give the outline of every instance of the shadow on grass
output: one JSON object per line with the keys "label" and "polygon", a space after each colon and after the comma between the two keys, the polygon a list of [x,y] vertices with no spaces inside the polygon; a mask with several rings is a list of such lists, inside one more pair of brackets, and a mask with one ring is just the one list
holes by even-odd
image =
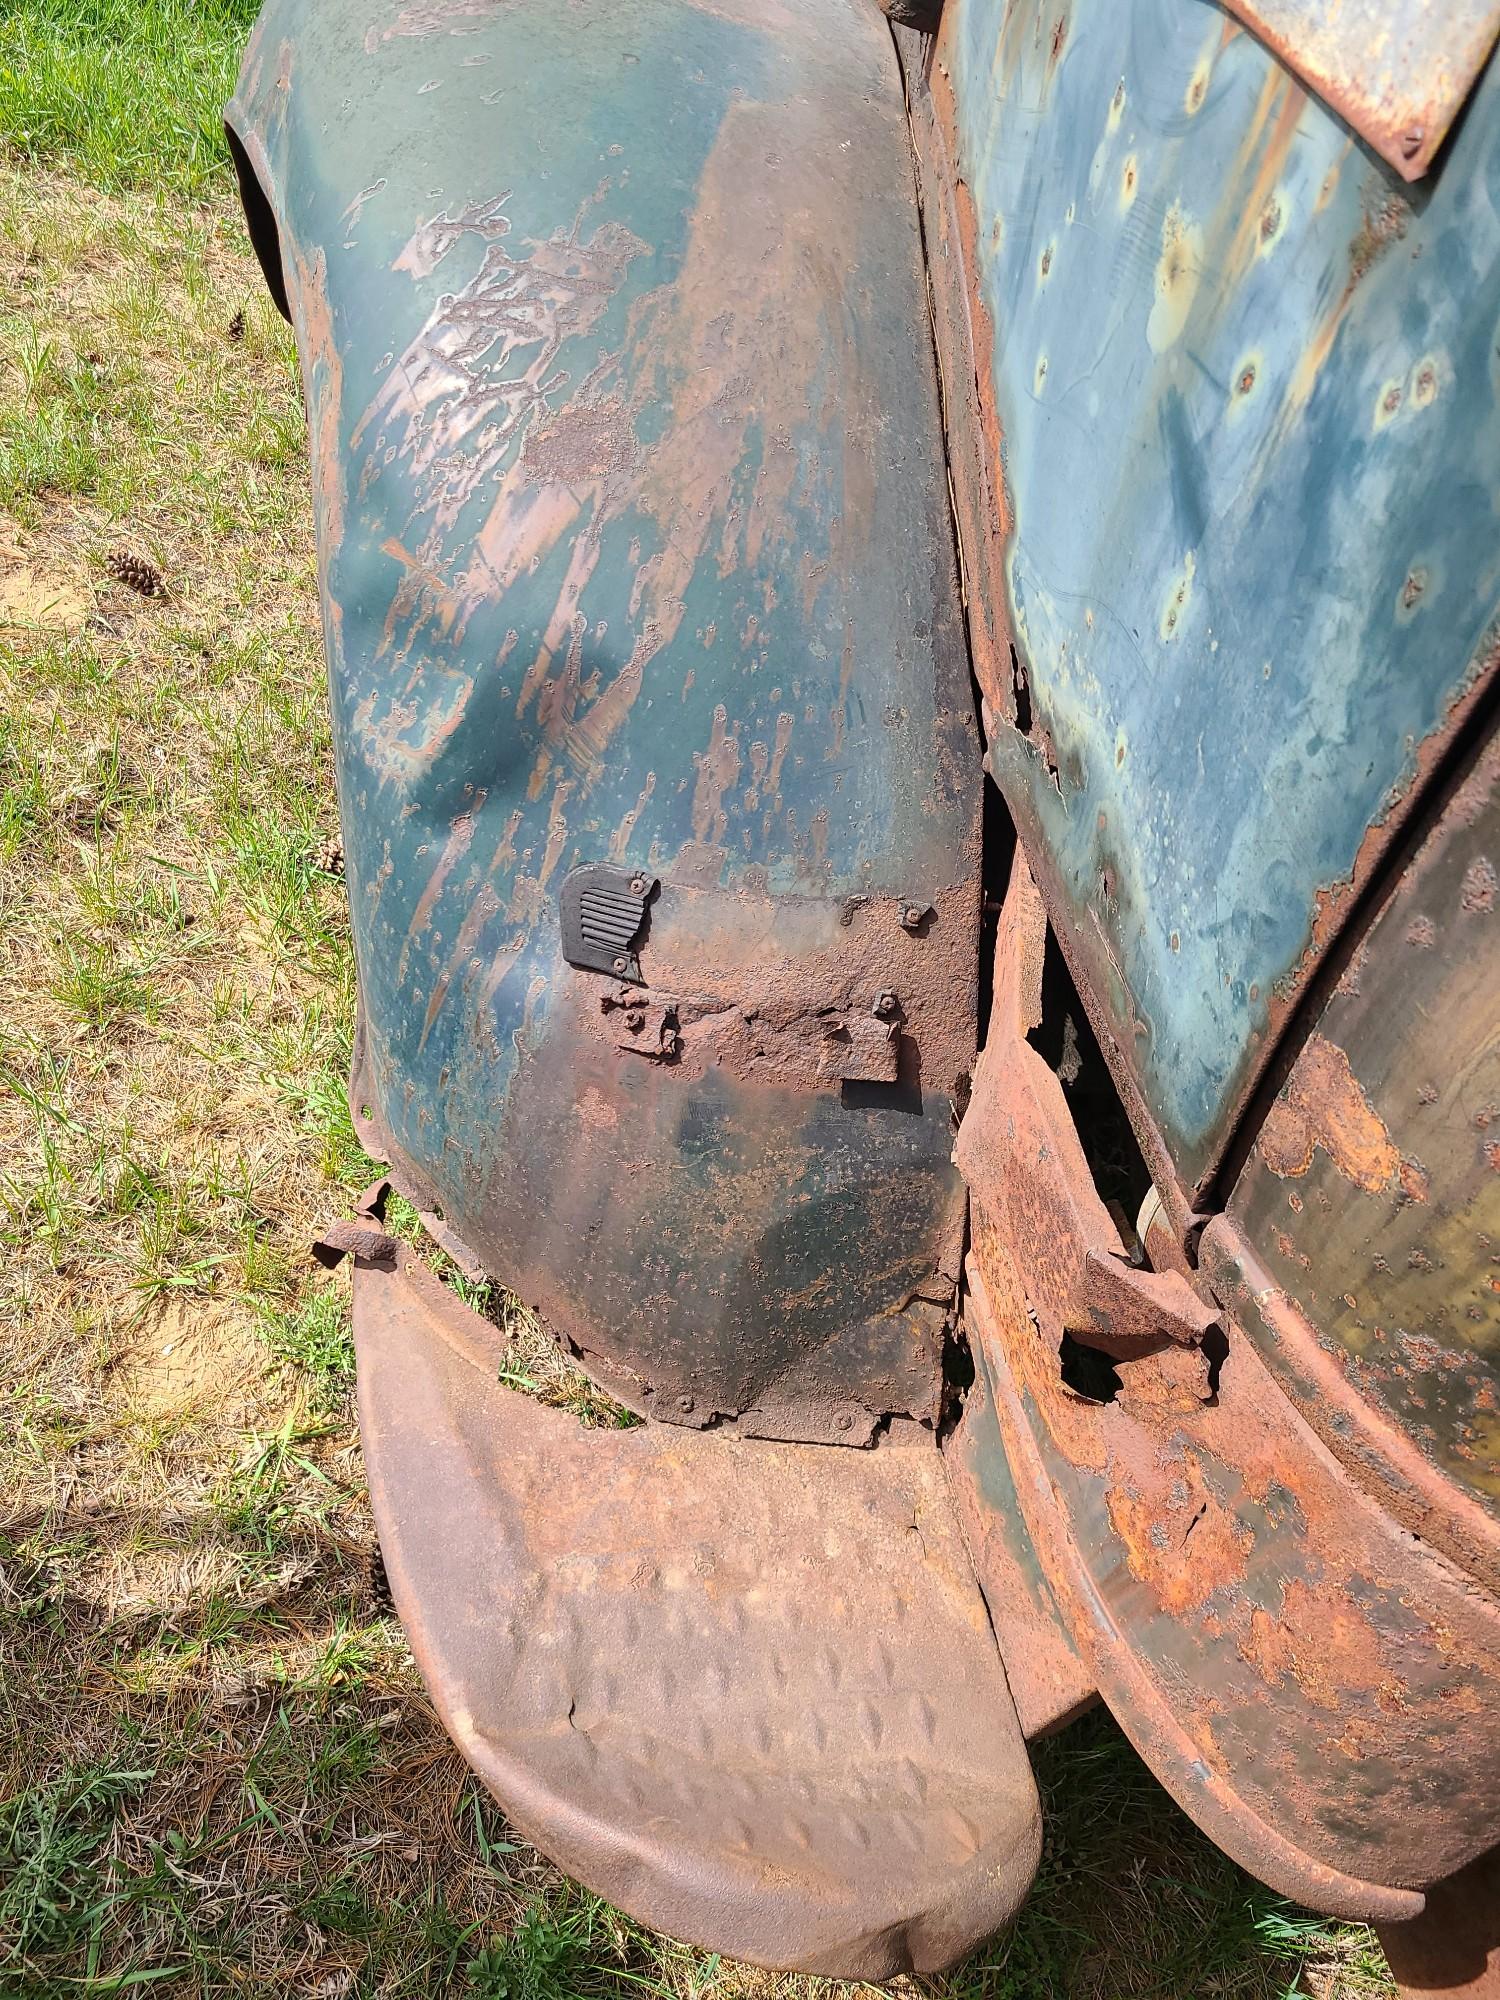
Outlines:
{"label": "shadow on grass", "polygon": [[[301,1583],[199,1659],[171,1692],[148,1691],[119,1680],[121,1638],[50,1607],[50,1615],[0,1614],[8,1709],[32,1745],[28,1780],[0,1797],[0,1990],[15,1999],[150,1987],[196,1996],[240,1991],[341,1996],[473,1995],[481,2000],[625,2000],[625,1995],[824,2000],[878,1989],[757,1974],[651,1935],[557,1875],[512,1834],[442,1734],[389,1626],[371,1621],[366,1591],[341,1596],[339,1621],[356,1640],[341,1674],[249,1682],[250,1640],[324,1625]],[[1048,1834],[1037,1885],[1014,1927],[941,1980],[899,1982],[901,1991],[952,2000],[1276,2000],[1293,1993],[1360,1997],[1390,1991],[1366,1934],[1337,1930],[1279,1901],[1217,1852],[1160,1790],[1108,1717],[1099,1712],[1035,1750]],[[1300,1983],[1309,1964],[1325,1968],[1314,1987]],[[241,1678],[225,1692],[239,1643]]]}

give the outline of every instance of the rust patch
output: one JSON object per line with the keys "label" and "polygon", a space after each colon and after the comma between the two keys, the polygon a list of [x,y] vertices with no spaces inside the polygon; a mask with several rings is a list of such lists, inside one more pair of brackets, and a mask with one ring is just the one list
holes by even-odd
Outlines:
{"label": "rust patch", "polygon": [[1177,1618],[1202,1609],[1220,1592],[1233,1592],[1245,1579],[1253,1540],[1246,1527],[1207,1490],[1197,1456],[1187,1451],[1175,1468],[1168,1506],[1162,1507],[1160,1489],[1145,1494],[1122,1480],[1111,1486],[1107,1498],[1108,1512],[1132,1574],[1152,1591],[1166,1613]]}
{"label": "rust patch", "polygon": [[1345,1712],[1360,1693],[1372,1694],[1380,1707],[1398,1713],[1404,1706],[1402,1691],[1382,1657],[1370,1624],[1347,1604],[1332,1604],[1296,1577],[1287,1582],[1276,1613],[1257,1605],[1251,1613],[1249,1636],[1240,1646],[1241,1654],[1273,1689],[1293,1681],[1299,1693],[1316,1707],[1331,1713]]}
{"label": "rust patch", "polygon": [[438,34],[460,35],[477,32],[485,21],[503,9],[507,0],[423,0],[423,4],[404,7],[393,21],[383,27],[372,26],[366,31],[364,46],[367,56],[377,53],[383,44],[400,39],[416,39]]}
{"label": "rust patch", "polygon": [[1343,1175],[1372,1194],[1398,1184],[1412,1199],[1425,1199],[1427,1178],[1417,1163],[1403,1160],[1355,1075],[1343,1050],[1316,1033],[1310,1037],[1257,1142],[1265,1162],[1280,1178],[1299,1178],[1310,1169],[1315,1148],[1322,1147]]}
{"label": "rust patch", "polygon": [[1498,883],[1495,867],[1487,857],[1480,856],[1472,863],[1464,877],[1461,890],[1461,907],[1465,914],[1491,914],[1495,907]]}

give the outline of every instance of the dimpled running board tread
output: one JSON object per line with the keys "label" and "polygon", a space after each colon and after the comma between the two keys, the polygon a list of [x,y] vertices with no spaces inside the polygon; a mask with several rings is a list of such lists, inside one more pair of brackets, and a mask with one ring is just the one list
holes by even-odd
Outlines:
{"label": "dimpled running board tread", "polygon": [[596,1429],[498,1385],[499,1337],[403,1250],[394,1266],[360,1260],[354,1280],[360,1419],[376,1517],[394,1599],[441,1717],[518,1829],[567,1871],[649,1926],[773,1968],[872,1979],[945,1966],[1012,1916],[1029,1887],[1041,1848],[1038,1798],[1002,1665],[949,1501],[939,1454],[929,1446],[859,1450],[732,1440],[668,1426]]}

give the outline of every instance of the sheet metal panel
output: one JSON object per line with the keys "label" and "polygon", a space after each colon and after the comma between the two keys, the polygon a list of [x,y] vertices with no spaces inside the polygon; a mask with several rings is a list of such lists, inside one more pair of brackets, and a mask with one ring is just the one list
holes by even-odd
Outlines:
{"label": "sheet metal panel", "polygon": [[[723,0],[271,2],[231,114],[276,211],[307,386],[338,773],[363,1020],[355,1099],[359,1130],[409,1190],[640,1405],[693,1425],[754,1409],[776,1433],[867,1440],[884,1406],[935,1414],[943,1268],[951,1299],[964,1214],[949,1127],[974,1048],[980,775],[960,617],[904,105],[888,27],[858,0],[792,7]],[[660,880],[640,958],[640,1010],[561,957],[559,887],[584,862]],[[859,1057],[891,1042],[890,1075],[861,1081]],[[915,1293],[938,1297],[914,1326],[899,1309]],[[838,1358],[813,1382],[796,1365],[817,1351]]]}
{"label": "sheet metal panel", "polygon": [[970,593],[988,593],[984,541],[1000,543],[998,614],[1017,650],[981,646],[978,666],[997,724],[990,752],[1103,1033],[1191,1189],[1208,1181],[1280,1025],[1429,768],[1500,653],[1500,406],[1500,128],[1497,77],[1484,78],[1437,177],[1417,189],[1368,155],[1264,46],[1203,0],[953,0],[935,49],[934,94],[951,103],[960,199],[970,217],[977,409],[950,422],[986,424],[998,495],[990,518],[965,526]]}

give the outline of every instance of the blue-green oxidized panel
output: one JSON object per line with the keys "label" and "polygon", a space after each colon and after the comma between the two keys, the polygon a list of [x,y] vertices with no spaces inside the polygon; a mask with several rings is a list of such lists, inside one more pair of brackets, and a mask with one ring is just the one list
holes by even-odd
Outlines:
{"label": "blue-green oxidized panel", "polygon": [[[1485,78],[1434,175],[1410,189],[1210,0],[951,0],[936,53],[955,103],[957,164],[973,206],[975,262],[1003,451],[1006,593],[1031,729],[997,729],[992,759],[1061,915],[1065,941],[1189,1186],[1211,1173],[1277,1022],[1460,700],[1493,660],[1500,591],[1500,119],[1500,79]],[[997,712],[1010,705],[1010,663],[979,662]]]}
{"label": "blue-green oxidized panel", "polygon": [[[956,1257],[964,1199],[949,1158],[951,1109],[974,1046],[978,786],[904,110],[888,29],[857,0],[794,7],[732,0],[433,0],[271,0],[231,115],[275,208],[306,374],[345,843],[362,998],[361,1126],[479,1256],[643,1401],[693,1422],[767,1405],[799,1357],[843,1355],[817,1393],[820,1427],[857,1442],[881,1412],[936,1398],[935,1349],[897,1310]],[[661,881],[641,955],[639,1007],[561,958],[557,892],[574,865],[605,862]]]}

